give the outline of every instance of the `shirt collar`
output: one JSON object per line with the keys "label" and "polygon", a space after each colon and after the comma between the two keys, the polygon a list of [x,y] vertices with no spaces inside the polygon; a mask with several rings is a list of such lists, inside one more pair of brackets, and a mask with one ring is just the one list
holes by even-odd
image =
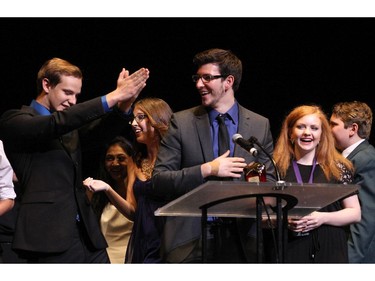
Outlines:
{"label": "shirt collar", "polygon": [[[238,104],[236,101],[233,106],[226,112],[234,124],[238,124],[238,110],[239,112]],[[220,114],[219,112],[213,109],[209,109],[209,113],[208,111],[210,123],[212,125],[218,114]]]}
{"label": "shirt collar", "polygon": [[361,139],[361,140],[351,145],[342,151],[342,154],[346,159],[350,153],[359,145],[364,141],[365,141],[365,139]]}
{"label": "shirt collar", "polygon": [[36,100],[32,100],[31,104],[30,105],[32,108],[36,110],[39,114],[44,116],[45,115],[50,115],[51,113],[48,109],[36,101]]}

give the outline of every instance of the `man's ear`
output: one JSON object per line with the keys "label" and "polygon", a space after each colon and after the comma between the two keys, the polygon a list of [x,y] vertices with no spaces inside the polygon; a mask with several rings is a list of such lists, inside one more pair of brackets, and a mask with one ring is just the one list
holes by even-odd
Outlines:
{"label": "man's ear", "polygon": [[227,90],[232,87],[233,87],[234,82],[234,78],[235,79],[233,75],[229,75],[225,80],[225,90]]}
{"label": "man's ear", "polygon": [[51,88],[50,85],[49,80],[47,78],[43,78],[42,82],[42,86],[43,90],[45,93],[49,93],[49,89]]}
{"label": "man's ear", "polygon": [[354,135],[357,135],[358,133],[358,125],[357,123],[353,123],[351,126],[349,133],[350,137]]}

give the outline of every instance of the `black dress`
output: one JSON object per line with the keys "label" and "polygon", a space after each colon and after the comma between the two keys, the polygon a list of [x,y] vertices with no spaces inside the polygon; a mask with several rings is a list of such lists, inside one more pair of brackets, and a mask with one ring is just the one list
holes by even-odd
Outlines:
{"label": "black dress", "polygon": [[[294,232],[288,230],[288,242],[286,247],[285,258],[285,263],[348,263],[347,234],[345,227],[339,227],[328,225],[323,225],[311,231],[306,236],[296,236]],[[338,182],[336,181],[327,181],[324,175],[323,171],[319,165],[317,165],[313,175],[313,183],[349,183],[353,180],[351,173],[343,169],[342,180]],[[265,241],[265,252],[266,262],[275,262],[274,257],[274,249],[269,230],[264,231]],[[302,177],[303,182],[308,182],[310,175],[312,165],[307,166],[298,164],[299,169]],[[337,201],[319,210],[322,212],[332,212],[341,210],[342,208],[340,201]],[[285,179],[288,182],[297,182],[292,165],[287,172]]]}
{"label": "black dress", "polygon": [[146,181],[142,181],[137,178],[133,187],[135,197],[137,201],[137,208],[135,214],[134,223],[131,236],[128,245],[125,259],[125,263],[160,263],[161,259],[160,252],[161,234],[163,230],[164,221],[164,217],[157,217],[153,214],[157,209],[166,203],[161,201],[153,194],[152,184],[150,180]]}

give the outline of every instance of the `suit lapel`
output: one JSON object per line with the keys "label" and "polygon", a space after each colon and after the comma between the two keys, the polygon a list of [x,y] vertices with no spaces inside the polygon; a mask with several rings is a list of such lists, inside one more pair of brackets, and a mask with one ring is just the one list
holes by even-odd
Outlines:
{"label": "suit lapel", "polygon": [[[252,130],[251,126],[252,128],[250,117],[246,112],[243,107],[239,105],[239,117],[238,132],[243,138],[247,140],[251,137],[250,133]],[[248,156],[248,152],[247,152],[238,145],[236,145],[235,148],[234,152],[234,156],[243,157],[244,157]]]}
{"label": "suit lapel", "polygon": [[[78,132],[79,131],[75,130],[71,132],[61,136],[59,139],[61,144],[64,149],[73,160],[75,160],[76,156],[75,157],[79,144],[79,139]],[[30,106],[24,106],[23,105],[22,110],[29,113],[34,116],[39,115],[40,115],[39,112],[32,107]],[[54,142],[51,143],[55,145],[59,146],[58,141]]]}
{"label": "suit lapel", "polygon": [[71,157],[73,157],[74,153],[77,151],[78,145],[78,133],[76,130],[61,136],[62,145],[70,156]]}
{"label": "suit lapel", "polygon": [[[213,158],[213,151],[212,144],[211,129],[208,114],[204,107],[200,106],[194,113],[196,120],[196,125],[198,137],[202,148],[202,152],[206,161],[211,161]],[[251,137],[250,132],[252,131],[252,127],[250,117],[247,113],[242,106],[239,106],[239,116],[238,133],[242,135],[244,139],[248,139]],[[241,157],[247,157],[249,153],[237,145],[235,146],[234,155]]]}
{"label": "suit lapel", "polygon": [[350,160],[352,160],[355,156],[355,155],[361,151],[366,149],[370,144],[368,144],[370,143],[366,140],[361,143],[349,154],[347,158]]}
{"label": "suit lapel", "polygon": [[205,161],[211,161],[213,158],[213,153],[212,142],[211,131],[208,114],[204,107],[198,107],[194,114],[196,118],[196,128],[200,144],[202,148],[202,151]]}
{"label": "suit lapel", "polygon": [[[68,133],[60,137],[60,142],[69,155],[71,157],[77,150],[79,143],[79,139],[78,132],[79,131],[75,130],[73,131]],[[23,106],[22,109],[34,116],[39,115],[40,115],[37,110],[30,106]]]}

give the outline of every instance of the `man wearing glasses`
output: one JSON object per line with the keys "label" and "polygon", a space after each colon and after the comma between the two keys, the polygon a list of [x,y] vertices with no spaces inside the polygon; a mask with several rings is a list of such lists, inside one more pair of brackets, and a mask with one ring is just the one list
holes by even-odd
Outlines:
{"label": "man wearing glasses", "polygon": [[[210,49],[197,54],[193,61],[197,68],[197,72],[192,77],[201,98],[201,105],[173,114],[167,135],[163,138],[154,170],[153,179],[155,191],[169,200],[174,200],[209,180],[231,180],[235,181],[244,180],[243,168],[252,161],[264,163],[267,168],[267,176],[268,180],[274,180],[272,163],[263,152],[255,156],[229,142],[227,147],[222,150],[221,143],[219,139],[221,122],[226,125],[226,138],[231,139],[234,134],[238,133],[248,140],[252,136],[256,137],[271,156],[273,151],[273,142],[268,119],[245,108],[238,103],[235,97],[235,93],[239,87],[242,75],[242,63],[230,50]],[[208,262],[229,263],[237,262],[239,263],[256,261],[255,248],[255,225],[251,219],[230,219],[210,218],[209,225],[210,230],[207,255]],[[162,253],[165,261],[174,263],[187,262],[195,263],[201,261],[201,233],[200,218],[192,217],[167,217],[163,236]],[[218,116],[223,117],[223,121],[218,120]]]}

